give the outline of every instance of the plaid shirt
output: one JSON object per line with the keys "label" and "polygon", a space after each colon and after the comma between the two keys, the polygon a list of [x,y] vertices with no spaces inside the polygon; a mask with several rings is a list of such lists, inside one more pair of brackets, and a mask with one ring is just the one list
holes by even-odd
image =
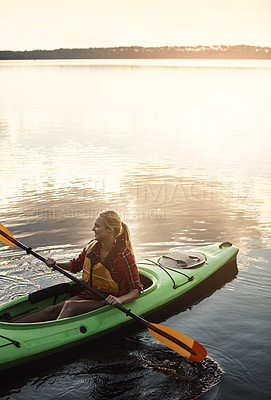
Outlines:
{"label": "plaid shirt", "polygon": [[[109,267],[111,275],[114,281],[118,283],[120,288],[119,292],[117,296],[121,296],[129,292],[134,289],[138,289],[140,293],[143,291],[143,286],[140,281],[138,270],[133,256],[130,250],[126,247],[121,247],[118,252],[114,259],[110,261]],[[86,246],[77,258],[71,260],[72,264],[72,272],[76,273],[82,270],[86,254]],[[102,245],[99,241],[92,251],[92,254],[94,258],[96,263],[101,262],[101,258],[100,254]],[[89,291],[83,291],[81,295],[86,295],[89,299],[101,300],[98,298]]]}

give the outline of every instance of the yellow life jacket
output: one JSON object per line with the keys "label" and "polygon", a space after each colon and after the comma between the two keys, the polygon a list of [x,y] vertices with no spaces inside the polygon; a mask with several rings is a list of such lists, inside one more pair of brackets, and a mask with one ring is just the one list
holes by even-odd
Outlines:
{"label": "yellow life jacket", "polygon": [[83,266],[82,276],[84,281],[90,286],[99,292],[117,295],[120,289],[117,282],[113,280],[109,268],[109,264],[115,257],[120,248],[125,246],[124,242],[119,242],[110,252],[103,261],[95,264],[92,253],[98,242],[96,240],[90,244],[90,246],[87,251]]}

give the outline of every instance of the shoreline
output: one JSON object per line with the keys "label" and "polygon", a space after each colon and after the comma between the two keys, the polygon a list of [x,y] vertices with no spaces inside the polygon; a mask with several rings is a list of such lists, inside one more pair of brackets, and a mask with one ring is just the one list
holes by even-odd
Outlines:
{"label": "shoreline", "polygon": [[106,59],[110,60],[121,59],[133,60],[148,59],[173,59],[171,60],[191,59],[271,59],[271,48],[267,47],[251,46],[239,45],[241,46],[208,46],[186,47],[139,47],[135,46],[127,47],[99,48],[83,48],[63,49],[63,48],[52,50],[28,50],[22,51],[0,50],[0,60],[45,60],[82,59],[89,60]]}

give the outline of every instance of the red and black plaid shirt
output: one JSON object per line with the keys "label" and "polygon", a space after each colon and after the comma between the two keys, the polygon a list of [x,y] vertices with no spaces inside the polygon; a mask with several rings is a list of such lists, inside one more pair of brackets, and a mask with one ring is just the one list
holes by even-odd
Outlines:
{"label": "red and black plaid shirt", "polygon": [[[135,261],[134,257],[131,252],[127,247],[123,247],[119,249],[119,250],[114,259],[109,263],[109,267],[112,278],[118,283],[120,288],[119,292],[116,296],[121,296],[129,292],[134,289],[138,289],[140,293],[143,291],[143,286],[140,280],[138,270]],[[72,264],[72,272],[76,273],[82,270],[86,254],[86,246],[77,258],[71,260]],[[92,251],[92,254],[94,258],[96,263],[101,262],[101,244],[99,241]],[[89,291],[83,291],[82,293],[83,297],[91,299],[101,300]]]}

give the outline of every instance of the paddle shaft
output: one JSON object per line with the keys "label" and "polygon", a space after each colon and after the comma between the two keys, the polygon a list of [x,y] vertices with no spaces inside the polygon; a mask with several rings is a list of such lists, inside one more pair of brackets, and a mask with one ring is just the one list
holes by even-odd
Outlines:
{"label": "paddle shaft", "polygon": [[[130,310],[126,308],[119,304],[115,304],[114,307],[125,313],[126,315],[143,324],[149,329],[154,331],[160,335],[172,341],[194,355],[196,355],[193,349],[192,349],[184,343],[175,337],[165,332],[134,313]],[[104,300],[108,297],[100,293],[87,284],[83,281],[70,274],[65,270],[59,267],[56,264],[51,267],[56,270],[68,278],[75,282],[79,284],[86,289],[90,291]],[[29,247],[26,246],[22,243],[10,236],[0,229],[0,234],[10,241],[14,244],[21,248],[29,254],[33,255],[35,257],[46,264],[46,259],[34,251]]]}

